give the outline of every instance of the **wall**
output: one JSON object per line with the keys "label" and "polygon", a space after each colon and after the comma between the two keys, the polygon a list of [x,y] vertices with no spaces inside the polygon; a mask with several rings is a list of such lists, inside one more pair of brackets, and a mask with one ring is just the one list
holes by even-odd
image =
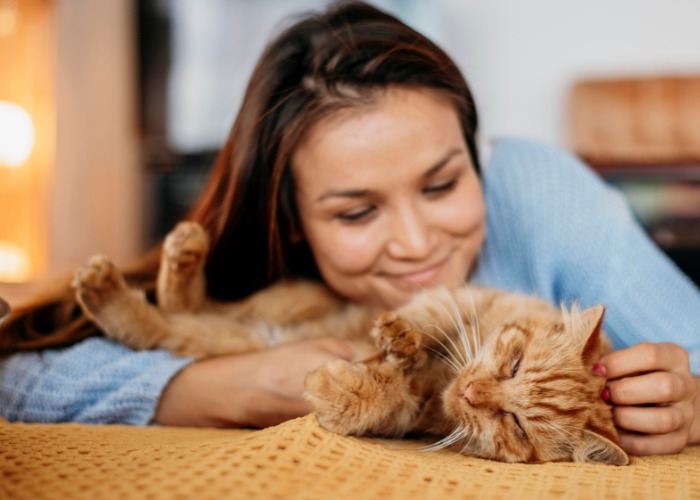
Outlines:
{"label": "wall", "polygon": [[443,8],[444,46],[461,67],[473,89],[482,116],[482,135],[487,138],[513,134],[529,136],[565,145],[567,89],[576,79],[584,77],[700,73],[700,3],[696,0],[588,0],[584,2],[553,0],[436,0]]}
{"label": "wall", "polygon": [[56,160],[51,205],[51,251],[52,271],[71,271],[93,253],[107,253],[120,264],[141,252],[142,220],[140,145],[138,134],[136,63],[136,19],[133,2],[124,0],[58,0],[56,4],[57,58],[57,132]]}

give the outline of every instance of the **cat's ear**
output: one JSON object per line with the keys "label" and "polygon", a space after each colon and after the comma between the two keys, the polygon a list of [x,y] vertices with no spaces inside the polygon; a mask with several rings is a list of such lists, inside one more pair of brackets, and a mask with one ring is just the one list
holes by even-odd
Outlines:
{"label": "cat's ear", "polygon": [[600,463],[623,466],[629,464],[629,458],[626,452],[618,445],[612,441],[592,431],[587,430],[583,430],[580,442],[574,449],[572,455],[573,462],[589,462]]}
{"label": "cat's ear", "polygon": [[596,363],[600,355],[601,333],[603,318],[605,311],[605,307],[601,305],[597,305],[587,309],[580,313],[580,326],[583,334],[586,341],[581,352],[581,357],[585,365]]}

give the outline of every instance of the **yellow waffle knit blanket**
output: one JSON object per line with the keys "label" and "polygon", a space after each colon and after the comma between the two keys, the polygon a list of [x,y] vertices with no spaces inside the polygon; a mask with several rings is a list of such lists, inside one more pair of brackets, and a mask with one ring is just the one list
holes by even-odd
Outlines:
{"label": "yellow waffle knit blanket", "polygon": [[350,438],[339,436],[322,429],[312,415],[259,431],[65,424],[10,424],[0,420],[0,498],[18,499],[179,498],[187,499],[256,498],[406,499],[491,498],[642,499],[649,498],[672,499],[700,498],[700,447],[691,447],[679,455],[636,458],[626,467],[566,463],[533,465],[507,464],[461,456],[449,451],[431,452],[420,451],[421,442]]}

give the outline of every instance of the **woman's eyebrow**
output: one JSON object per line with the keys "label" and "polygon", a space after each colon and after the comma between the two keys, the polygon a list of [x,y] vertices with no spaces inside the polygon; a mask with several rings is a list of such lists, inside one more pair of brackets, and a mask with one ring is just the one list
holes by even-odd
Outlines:
{"label": "woman's eyebrow", "polygon": [[366,189],[361,189],[355,190],[352,189],[348,190],[331,190],[325,193],[318,198],[317,203],[325,199],[333,197],[356,198],[360,198],[365,197],[371,193],[371,191]]}
{"label": "woman's eyebrow", "polygon": [[[319,197],[316,202],[319,202],[325,199],[333,197],[352,198],[362,198],[371,194],[371,191],[367,189],[350,189],[346,190],[330,190]],[[463,149],[455,147],[449,150],[437,163],[432,166],[423,174],[423,178],[426,179],[434,175],[438,172],[455,156],[463,152]]]}
{"label": "woman's eyebrow", "polygon": [[440,160],[436,164],[429,168],[423,176],[424,178],[428,178],[432,176],[441,170],[454,156],[458,155],[464,151],[456,147],[449,150],[447,154]]}

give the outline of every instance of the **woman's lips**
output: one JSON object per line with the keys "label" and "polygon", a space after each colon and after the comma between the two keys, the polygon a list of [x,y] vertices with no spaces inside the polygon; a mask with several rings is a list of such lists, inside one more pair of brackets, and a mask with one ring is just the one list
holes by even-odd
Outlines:
{"label": "woman's lips", "polygon": [[446,259],[434,265],[415,272],[398,274],[388,274],[387,276],[394,281],[404,285],[411,286],[425,285],[433,283],[442,271],[446,263]]}

